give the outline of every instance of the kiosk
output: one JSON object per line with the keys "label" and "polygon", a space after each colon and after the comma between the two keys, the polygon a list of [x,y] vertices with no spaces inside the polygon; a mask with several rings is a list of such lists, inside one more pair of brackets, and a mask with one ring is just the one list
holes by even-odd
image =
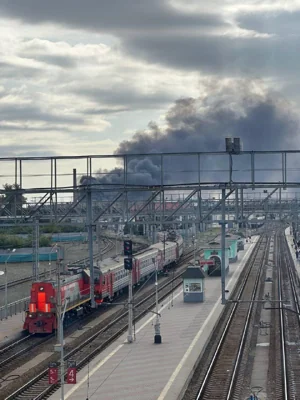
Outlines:
{"label": "kiosk", "polygon": [[204,282],[205,276],[203,272],[199,266],[189,266],[186,270],[183,275],[183,296],[184,302],[204,302]]}

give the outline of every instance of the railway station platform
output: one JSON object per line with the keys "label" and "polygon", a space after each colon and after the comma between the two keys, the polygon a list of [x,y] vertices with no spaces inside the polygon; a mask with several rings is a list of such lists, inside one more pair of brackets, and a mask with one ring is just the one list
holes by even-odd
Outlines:
{"label": "railway station platform", "polygon": [[16,337],[21,337],[23,328],[24,320],[25,317],[24,312],[22,312],[7,318],[0,321],[0,346],[4,345],[6,342],[18,338]]}
{"label": "railway station platform", "polygon": [[[207,277],[205,281],[205,303],[183,303],[182,287],[178,288],[170,297],[160,303],[162,344],[154,344],[154,324],[156,316],[150,314],[136,324],[136,340],[131,345],[126,342],[127,334],[123,335],[77,374],[77,385],[65,385],[65,399],[76,400],[82,399],[95,400],[101,399],[110,400],[172,400],[181,399],[187,382],[191,376],[198,357],[202,353],[216,323],[223,309],[221,302],[221,277]],[[244,251],[239,252],[239,261],[231,264],[226,280],[226,288],[231,292],[259,237],[252,236],[252,243],[246,243]],[[58,391],[49,398],[53,400],[60,400],[60,392]]]}
{"label": "railway station platform", "polygon": [[290,234],[290,227],[289,227],[285,229],[285,234],[288,244],[291,253],[292,259],[293,257],[295,267],[299,277],[300,277],[300,256],[298,260],[297,261],[296,255],[296,251],[293,242],[293,235]]}

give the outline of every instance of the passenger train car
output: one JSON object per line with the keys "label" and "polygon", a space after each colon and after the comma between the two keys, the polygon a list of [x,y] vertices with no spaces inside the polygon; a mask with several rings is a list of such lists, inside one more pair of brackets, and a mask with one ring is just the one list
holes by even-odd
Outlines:
{"label": "passenger train car", "polygon": [[[34,282],[31,289],[29,309],[27,310],[23,329],[31,333],[51,333],[57,329],[57,314],[56,310],[57,296],[57,282],[50,281]],[[179,260],[183,252],[183,240],[180,235],[173,241],[167,241],[163,243],[157,243],[144,250],[137,253],[133,256],[133,267],[132,272],[133,286],[148,278],[151,273],[158,269],[159,273],[165,271]],[[66,317],[71,318],[76,317],[81,315],[90,308],[91,299],[90,292],[90,271],[85,267],[80,265],[70,267],[60,276],[61,300],[63,305],[67,299],[66,313]],[[128,285],[129,280],[128,271],[124,269],[124,258],[120,256],[103,261],[100,265],[100,268],[94,266],[94,296],[96,303],[100,304],[104,301],[112,300],[116,296],[120,294]]]}

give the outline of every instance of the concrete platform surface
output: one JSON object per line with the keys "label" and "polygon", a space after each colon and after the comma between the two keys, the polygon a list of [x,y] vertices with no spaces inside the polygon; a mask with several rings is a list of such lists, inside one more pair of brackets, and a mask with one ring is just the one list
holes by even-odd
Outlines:
{"label": "concrete platform surface", "polygon": [[8,318],[1,321],[0,322],[0,346],[5,344],[5,342],[14,338],[22,335],[22,331],[25,317],[25,313],[23,312],[13,316]]}
{"label": "concrete platform surface", "polygon": [[[90,363],[91,364],[78,373],[76,385],[65,385],[65,399],[78,400],[86,399],[93,400],[103,399],[108,400],[174,400],[180,398],[186,382],[191,374],[196,361],[210,337],[213,328],[223,309],[221,302],[221,277],[205,278],[205,293],[206,299],[204,303],[183,303],[183,297],[182,288],[178,288],[174,294],[160,304],[162,345],[154,345],[154,325],[156,316],[150,314],[141,320],[136,327],[136,341],[130,345],[126,343],[127,334],[123,335]],[[239,252],[240,261],[230,265],[230,270],[226,280],[226,288],[231,292],[258,238],[253,236],[252,243],[246,244],[244,252]],[[61,399],[59,390],[49,398],[53,400]]]}

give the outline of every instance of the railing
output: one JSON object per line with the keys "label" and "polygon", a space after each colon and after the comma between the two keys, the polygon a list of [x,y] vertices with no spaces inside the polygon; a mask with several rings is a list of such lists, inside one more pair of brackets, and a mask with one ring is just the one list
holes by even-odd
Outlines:
{"label": "railing", "polygon": [[0,307],[0,320],[2,320],[6,318],[11,317],[28,309],[30,298],[31,297],[28,297],[24,298],[14,302],[8,304],[7,308],[7,312],[6,314],[5,306]]}

